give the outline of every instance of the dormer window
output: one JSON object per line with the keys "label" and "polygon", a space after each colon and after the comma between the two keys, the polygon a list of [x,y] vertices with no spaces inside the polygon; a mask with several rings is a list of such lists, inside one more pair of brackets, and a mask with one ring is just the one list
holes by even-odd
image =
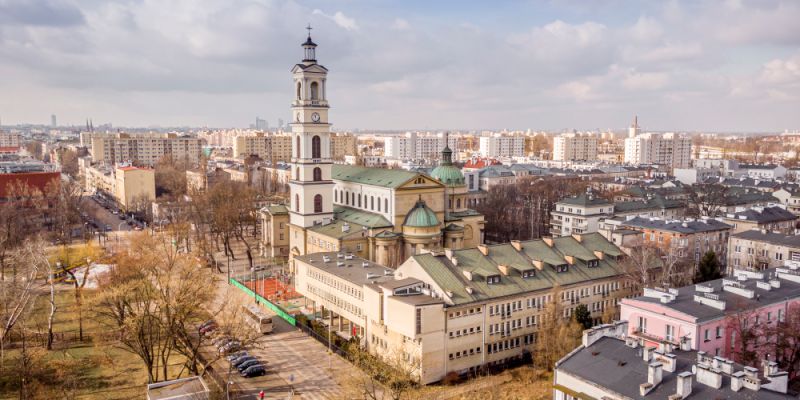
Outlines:
{"label": "dormer window", "polygon": [[530,278],[535,277],[535,270],[524,270],[523,272],[522,270],[522,275],[523,279],[527,279]]}
{"label": "dormer window", "polygon": [[568,264],[561,264],[555,266],[556,272],[560,273],[569,271],[568,270]]}
{"label": "dormer window", "polygon": [[594,268],[599,266],[599,260],[588,260],[588,262],[587,263],[589,268]]}
{"label": "dormer window", "polygon": [[485,279],[487,280],[487,284],[499,284],[501,279],[500,275],[491,275],[493,276],[489,276]]}

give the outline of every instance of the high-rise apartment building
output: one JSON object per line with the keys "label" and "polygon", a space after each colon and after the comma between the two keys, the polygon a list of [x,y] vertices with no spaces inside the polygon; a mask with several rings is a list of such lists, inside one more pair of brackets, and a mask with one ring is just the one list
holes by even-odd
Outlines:
{"label": "high-rise apartment building", "polygon": [[0,147],[20,147],[20,134],[15,132],[6,132],[0,131]]}
{"label": "high-rise apartment building", "polygon": [[553,160],[560,161],[592,161],[597,160],[598,144],[597,137],[591,134],[567,133],[554,138],[553,153]]}
{"label": "high-rise apartment building", "polygon": [[245,158],[252,155],[258,156],[261,159],[273,162],[289,162],[291,159],[291,148],[292,144],[290,135],[276,134],[272,134],[261,132],[252,132],[240,134],[235,136],[233,142],[233,156],[239,158]]}
{"label": "high-rise apartment building", "polygon": [[124,163],[131,163],[135,165],[152,166],[164,157],[171,156],[173,160],[188,162],[194,164],[199,162],[203,145],[202,139],[185,135],[180,135],[173,133],[119,133],[109,134],[87,133],[81,135],[82,142],[90,140],[92,157],[94,162],[103,162],[111,164]]}
{"label": "high-rise apartment building", "polygon": [[[445,146],[445,135],[441,133],[433,135],[431,134],[421,134],[417,132],[408,132],[402,136],[394,136],[385,138],[385,157],[405,160],[414,159],[428,159],[438,157]],[[447,144],[456,155],[459,150],[459,139],[454,136],[447,136]]]}
{"label": "high-rise apartment building", "polygon": [[480,152],[483,157],[525,157],[525,136],[510,135],[512,136],[496,134],[489,136],[484,136],[480,138]]}
{"label": "high-rise apartment building", "polygon": [[334,160],[344,160],[345,156],[350,155],[357,155],[357,138],[351,134],[340,133],[338,134],[331,135],[331,155]]}
{"label": "high-rise apartment building", "polygon": [[57,125],[57,118],[55,114],[54,114],[52,115],[51,116],[51,127],[55,128]]}
{"label": "high-rise apartment building", "polygon": [[624,159],[625,163],[637,165],[642,164],[660,164],[669,166],[675,168],[688,168],[691,163],[691,139],[685,136],[674,133],[666,133],[662,134],[654,133],[644,133],[631,137],[625,138],[625,148]]}

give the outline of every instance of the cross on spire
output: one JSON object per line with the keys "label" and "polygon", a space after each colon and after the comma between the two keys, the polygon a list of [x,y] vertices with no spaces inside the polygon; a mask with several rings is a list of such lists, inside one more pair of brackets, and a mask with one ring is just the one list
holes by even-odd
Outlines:
{"label": "cross on spire", "polygon": [[313,29],[310,24],[310,22],[305,29],[308,30],[308,36],[310,39],[311,30]]}

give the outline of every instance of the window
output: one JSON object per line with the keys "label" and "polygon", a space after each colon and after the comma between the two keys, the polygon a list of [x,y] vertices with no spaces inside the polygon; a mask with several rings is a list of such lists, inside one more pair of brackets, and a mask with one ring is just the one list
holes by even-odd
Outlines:
{"label": "window", "polygon": [[721,326],[717,326],[716,329],[716,338],[718,339],[722,337],[722,328]]}
{"label": "window", "polygon": [[385,198],[384,200],[385,212],[389,212],[388,202],[388,198]]}
{"label": "window", "polygon": [[456,204],[456,208],[461,208],[461,199],[457,199]]}
{"label": "window", "polygon": [[358,206],[359,208],[362,207],[362,198],[361,194],[358,194]]}
{"label": "window", "polygon": [[301,95],[302,91],[302,86],[300,82],[298,82],[296,88],[296,96],[297,100],[301,100],[302,99]]}
{"label": "window", "polygon": [[784,311],[783,309],[779,309],[778,312],[778,320],[779,322],[783,322],[784,320]]}
{"label": "window", "polygon": [[498,275],[487,276],[487,284],[495,284],[500,283],[500,276]]}
{"label": "window", "polygon": [[670,341],[674,340],[674,327],[671,325],[665,325],[666,329],[666,332],[665,337],[667,341]]}
{"label": "window", "polygon": [[710,336],[709,329],[705,329],[704,332],[704,341],[708,341],[710,340]]}
{"label": "window", "polygon": [[315,213],[319,213],[323,212],[322,197],[322,195],[318,194],[314,196],[314,211]]}
{"label": "window", "polygon": [[334,197],[335,197],[334,201],[337,202],[339,201],[339,192],[338,190],[334,190]]}
{"label": "window", "polygon": [[[299,134],[296,138],[296,145],[295,143],[296,151],[296,158],[300,158],[301,146],[301,140]],[[299,89],[299,86],[298,87]]]}
{"label": "window", "polygon": [[321,168],[317,167],[315,167],[313,171],[313,180],[316,181],[321,181],[322,179],[322,173]]}
{"label": "window", "polygon": [[417,307],[416,312],[416,334],[421,334],[422,328],[422,322],[421,309]]}
{"label": "window", "polygon": [[370,209],[373,210],[374,210],[375,206],[374,208],[374,196],[370,196]]}
{"label": "window", "polygon": [[380,212],[381,210],[381,203],[380,198],[378,198],[377,205],[377,211]]}
{"label": "window", "polygon": [[311,100],[318,100],[319,98],[319,84],[316,82],[312,82],[310,86],[311,92]]}
{"label": "window", "polygon": [[646,333],[647,329],[647,319],[641,316],[639,317],[638,318],[638,331],[644,333]]}
{"label": "window", "polygon": [[300,201],[299,194],[296,194],[295,197],[295,208],[296,212],[300,212]]}
{"label": "window", "polygon": [[315,135],[312,139],[312,158],[321,158],[321,140],[319,136]]}

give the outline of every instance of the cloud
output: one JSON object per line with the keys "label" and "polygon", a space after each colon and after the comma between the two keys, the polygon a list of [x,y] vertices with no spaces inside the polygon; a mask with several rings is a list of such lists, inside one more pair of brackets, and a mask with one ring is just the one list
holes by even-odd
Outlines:
{"label": "cloud", "polygon": [[396,18],[393,22],[392,24],[392,28],[398,30],[406,30],[410,28],[410,25],[408,21],[404,19],[400,18]]}
{"label": "cloud", "polygon": [[81,11],[68,3],[56,0],[0,0],[0,24],[63,27],[78,25],[84,24],[84,17]]}
{"label": "cloud", "polygon": [[666,73],[642,73],[632,72],[622,80],[622,85],[627,89],[636,91],[639,90],[656,90],[664,88],[667,85],[669,77]]}
{"label": "cloud", "polygon": [[333,15],[328,15],[316,8],[313,12],[314,15],[320,15],[333,21],[339,26],[349,31],[359,30],[359,28],[354,19],[346,16],[340,11],[335,12]]}

